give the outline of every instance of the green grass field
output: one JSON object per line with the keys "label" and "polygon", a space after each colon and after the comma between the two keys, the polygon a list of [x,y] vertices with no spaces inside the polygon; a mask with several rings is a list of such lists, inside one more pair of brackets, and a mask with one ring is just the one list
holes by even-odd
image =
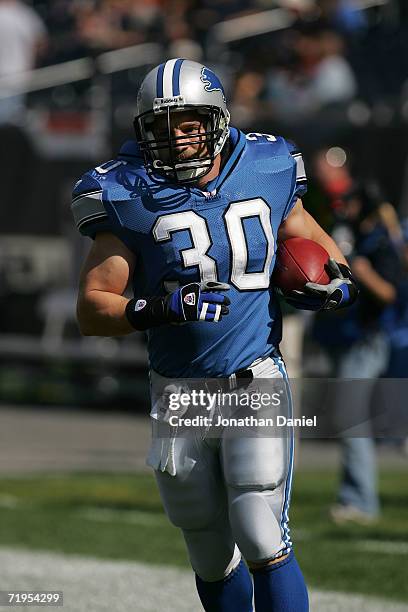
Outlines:
{"label": "green grass field", "polygon": [[[115,559],[127,559],[169,565],[188,566],[183,540],[178,531],[169,524],[163,513],[154,480],[150,475],[75,474],[66,476],[48,476],[28,478],[4,478],[0,480],[0,546],[49,550]],[[308,582],[312,587],[386,597],[408,602],[408,582],[405,575],[408,562],[408,492],[406,473],[382,473],[380,485],[384,516],[375,527],[356,527],[339,528],[332,525],[327,518],[327,510],[333,498],[335,483],[334,476],[329,472],[297,472],[291,508],[292,535],[297,555]]]}

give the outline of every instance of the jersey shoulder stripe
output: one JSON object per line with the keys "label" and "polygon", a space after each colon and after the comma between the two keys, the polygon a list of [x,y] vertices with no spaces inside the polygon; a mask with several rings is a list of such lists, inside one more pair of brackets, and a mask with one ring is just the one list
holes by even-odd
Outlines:
{"label": "jersey shoulder stripe", "polygon": [[103,191],[101,189],[97,189],[99,190],[80,193],[76,195],[73,194],[72,201],[72,206],[78,200],[82,198],[87,197],[91,198],[97,195]]}
{"label": "jersey shoulder stripe", "polygon": [[103,220],[107,220],[108,217],[106,213],[100,213],[102,214],[98,214],[90,215],[81,219],[77,224],[77,228],[81,231],[84,225],[88,224],[89,223]]}
{"label": "jersey shoulder stripe", "polygon": [[92,176],[92,172],[88,172],[76,183],[73,190],[71,208],[75,223],[81,234],[88,236],[94,237],[97,232],[109,230],[110,224],[102,199],[102,188],[98,181]]}
{"label": "jersey shoulder stripe", "polygon": [[[84,234],[92,236],[96,233],[95,228],[95,224],[108,221],[108,215],[104,207],[102,200],[102,191],[99,192],[89,193],[78,196],[73,200],[71,209],[73,214],[75,223],[79,231]],[[106,227],[99,229],[107,229]]]}
{"label": "jersey shoulder stripe", "polygon": [[306,177],[306,173],[303,158],[301,153],[299,152],[300,153],[292,154],[292,155],[296,162],[297,170],[296,178],[297,182],[306,182],[307,178]]}
{"label": "jersey shoulder stripe", "polygon": [[293,158],[295,159],[297,167],[297,182],[306,182],[307,176],[306,178],[306,173],[303,159],[302,154],[296,144],[289,140],[285,140],[289,151]]}
{"label": "jersey shoulder stripe", "polygon": [[295,195],[296,199],[304,196],[307,191],[307,177],[304,163],[302,154],[296,144],[289,140],[285,140],[286,145],[289,152],[292,156],[296,163],[296,188]]}

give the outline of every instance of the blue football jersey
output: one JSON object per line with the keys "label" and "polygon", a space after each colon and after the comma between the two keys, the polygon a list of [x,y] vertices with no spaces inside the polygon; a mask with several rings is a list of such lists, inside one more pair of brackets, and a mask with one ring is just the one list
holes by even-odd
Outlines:
{"label": "blue football jersey", "polygon": [[133,140],[124,144],[117,158],[86,173],[74,188],[72,209],[77,226],[82,234],[93,237],[100,231],[110,231],[120,238],[137,257],[133,285],[135,297],[162,295],[176,287],[193,281],[214,280],[229,283],[230,313],[217,323],[191,322],[180,325],[164,325],[147,331],[150,366],[165,377],[202,377],[225,376],[247,366],[257,358],[268,354],[279,345],[281,337],[281,314],[270,280],[274,265],[278,230],[297,200],[306,190],[306,179],[301,155],[292,144],[281,137],[254,133],[245,134],[231,127],[228,158],[218,177],[209,183],[203,191],[194,186],[178,185],[158,176],[153,177],[147,174],[137,143]]}

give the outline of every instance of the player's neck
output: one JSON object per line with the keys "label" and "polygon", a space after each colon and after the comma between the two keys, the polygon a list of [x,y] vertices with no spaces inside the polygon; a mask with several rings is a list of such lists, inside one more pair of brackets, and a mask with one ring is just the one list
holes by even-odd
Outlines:
{"label": "player's neck", "polygon": [[213,180],[218,176],[220,172],[221,160],[221,156],[222,155],[218,154],[214,161],[214,163],[209,173],[202,177],[198,179],[196,185],[199,189],[203,189],[207,184]]}

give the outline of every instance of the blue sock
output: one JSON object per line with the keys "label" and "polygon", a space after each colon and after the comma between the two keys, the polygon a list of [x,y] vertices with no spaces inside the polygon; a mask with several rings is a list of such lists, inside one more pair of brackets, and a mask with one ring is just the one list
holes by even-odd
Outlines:
{"label": "blue sock", "polygon": [[253,612],[252,600],[253,594],[253,590],[252,581],[246,565],[241,561],[239,564],[225,579],[214,582],[205,582],[196,574],[196,584],[198,593],[205,611],[210,612]]}
{"label": "blue sock", "polygon": [[257,612],[308,612],[309,608],[308,595],[303,576],[292,550],[287,558],[281,561],[261,569],[252,571],[254,580],[255,606]]}

